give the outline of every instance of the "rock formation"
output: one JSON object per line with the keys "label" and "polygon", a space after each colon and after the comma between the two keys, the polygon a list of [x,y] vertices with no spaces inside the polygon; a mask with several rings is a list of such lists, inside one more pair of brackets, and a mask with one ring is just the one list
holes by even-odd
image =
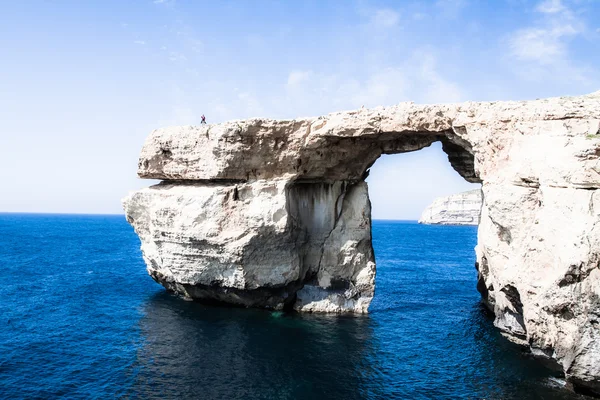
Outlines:
{"label": "rock formation", "polygon": [[453,168],[469,182],[482,182],[483,203],[476,250],[480,292],[485,302],[495,314],[495,325],[510,339],[531,348],[532,352],[563,370],[571,384],[600,394],[600,140],[592,136],[600,132],[600,91],[587,96],[529,101],[422,105],[403,103],[390,107],[335,113],[323,117],[281,121],[253,119],[199,127],[177,127],[154,130],[145,143],[139,161],[138,176],[164,180],[161,184],[130,194],[124,201],[127,218],[140,237],[149,274],[167,288],[186,297],[277,309],[292,307],[299,311],[366,312],[374,292],[375,265],[371,243],[370,204],[364,179],[379,155],[415,151],[440,140]]}
{"label": "rock formation", "polygon": [[480,189],[467,191],[444,197],[436,198],[423,212],[418,222],[422,224],[461,225],[478,225],[479,221],[482,204],[482,193]]}

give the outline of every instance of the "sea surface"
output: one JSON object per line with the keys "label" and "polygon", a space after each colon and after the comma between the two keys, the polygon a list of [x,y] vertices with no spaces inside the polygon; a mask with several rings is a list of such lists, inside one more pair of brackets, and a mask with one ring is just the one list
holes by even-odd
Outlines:
{"label": "sea surface", "polygon": [[108,398],[178,399],[458,399],[572,399],[578,397],[560,388],[560,383],[519,348],[503,339],[480,304],[474,265],[475,227],[425,226],[403,221],[374,221],[373,232],[377,266],[376,294],[368,316],[307,315],[200,305],[169,295],[146,274],[137,236],[122,216],[0,214],[0,399],[27,398],[101,399]]}

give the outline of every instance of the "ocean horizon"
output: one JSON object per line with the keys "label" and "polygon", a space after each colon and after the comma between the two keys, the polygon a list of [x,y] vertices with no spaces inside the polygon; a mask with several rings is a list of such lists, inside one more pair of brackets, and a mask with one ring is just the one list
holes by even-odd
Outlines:
{"label": "ocean horizon", "polygon": [[[86,212],[78,213],[54,212],[32,212],[10,211],[8,212],[4,211],[0,211],[0,215],[6,214],[29,215],[38,215],[61,216],[121,216],[125,219],[125,213],[90,213]],[[372,221],[379,221],[386,222],[384,221],[395,222],[418,222],[418,219],[400,219],[378,218],[373,218]]]}

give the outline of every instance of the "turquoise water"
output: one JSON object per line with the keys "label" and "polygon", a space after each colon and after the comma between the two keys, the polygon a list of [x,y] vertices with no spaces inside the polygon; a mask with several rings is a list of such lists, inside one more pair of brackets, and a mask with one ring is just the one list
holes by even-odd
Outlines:
{"label": "turquoise water", "polygon": [[474,251],[477,230],[473,227],[422,226],[412,222],[375,221],[372,228],[378,268],[376,293],[369,316],[332,316],[288,314],[265,311],[206,306],[170,296],[146,274],[137,238],[122,216],[95,216],[0,214],[0,398],[81,398],[288,399],[307,398],[374,399],[407,398],[571,399],[577,397],[557,387],[550,375],[525,353],[502,338],[481,306],[475,286]]}

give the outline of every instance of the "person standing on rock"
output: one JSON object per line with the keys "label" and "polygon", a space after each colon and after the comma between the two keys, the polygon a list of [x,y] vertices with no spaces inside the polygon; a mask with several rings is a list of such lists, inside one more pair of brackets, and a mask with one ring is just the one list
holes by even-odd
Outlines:
{"label": "person standing on rock", "polygon": [[206,124],[206,119],[204,115],[204,113],[201,117],[201,124]]}

